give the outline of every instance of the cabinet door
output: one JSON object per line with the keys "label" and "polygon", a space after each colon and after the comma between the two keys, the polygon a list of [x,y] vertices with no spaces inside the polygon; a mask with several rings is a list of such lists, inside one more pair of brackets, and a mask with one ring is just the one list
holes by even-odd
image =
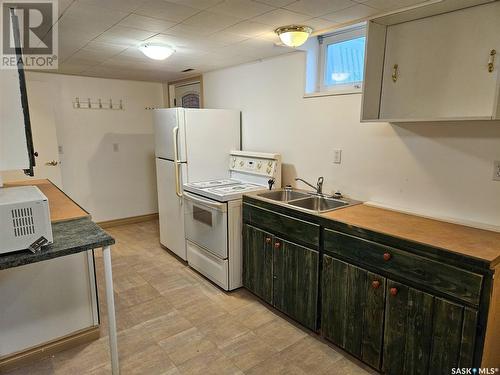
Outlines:
{"label": "cabinet door", "polygon": [[318,252],[310,249],[281,239],[276,237],[274,241],[273,272],[274,272],[273,289],[273,298],[275,307],[309,328],[316,330],[317,312],[318,279],[319,257]]}
{"label": "cabinet door", "polygon": [[[386,35],[386,49],[383,78],[380,113],[380,119],[417,119],[489,118],[493,115],[497,86],[498,64],[493,72],[488,71],[489,52],[494,49],[500,51],[500,21],[500,3],[493,3],[444,14],[389,26]],[[397,78],[394,83],[392,76],[397,63]]]}
{"label": "cabinet door", "polygon": [[388,374],[440,374],[451,373],[451,368],[472,366],[474,345],[477,322],[477,311],[390,280],[387,281],[383,365],[383,369]]}
{"label": "cabinet door", "polygon": [[322,269],[322,317],[321,332],[328,339],[364,361],[375,368],[380,368],[382,347],[385,285],[386,281],[384,277],[338,260],[324,254]]}
{"label": "cabinet door", "polygon": [[273,236],[263,231],[246,224],[244,225],[243,256],[243,283],[245,287],[267,302],[272,304],[272,254]]}

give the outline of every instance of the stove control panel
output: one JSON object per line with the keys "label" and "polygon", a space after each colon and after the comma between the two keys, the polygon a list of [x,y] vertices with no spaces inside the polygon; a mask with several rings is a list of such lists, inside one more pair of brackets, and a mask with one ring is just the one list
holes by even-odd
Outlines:
{"label": "stove control panel", "polygon": [[250,157],[238,155],[232,155],[230,161],[230,169],[234,171],[244,172],[261,175],[265,175],[270,177],[274,177],[276,173],[277,169],[277,165],[278,161],[274,159],[266,159]]}

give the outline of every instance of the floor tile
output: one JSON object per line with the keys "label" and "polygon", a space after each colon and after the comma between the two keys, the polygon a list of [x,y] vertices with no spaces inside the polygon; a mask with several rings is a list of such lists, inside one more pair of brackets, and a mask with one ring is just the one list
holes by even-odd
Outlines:
{"label": "floor tile", "polygon": [[200,332],[197,328],[193,327],[170,337],[159,342],[160,347],[165,351],[176,365],[180,365],[185,362],[202,354],[216,349],[216,345],[207,339],[204,334]]}

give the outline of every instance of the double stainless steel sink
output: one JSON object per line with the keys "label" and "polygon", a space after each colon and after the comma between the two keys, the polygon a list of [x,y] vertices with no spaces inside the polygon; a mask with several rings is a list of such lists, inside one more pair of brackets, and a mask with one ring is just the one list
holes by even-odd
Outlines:
{"label": "double stainless steel sink", "polygon": [[322,213],[325,212],[360,203],[356,201],[347,200],[311,193],[285,189],[286,190],[273,191],[256,194],[260,197],[283,203],[303,210]]}

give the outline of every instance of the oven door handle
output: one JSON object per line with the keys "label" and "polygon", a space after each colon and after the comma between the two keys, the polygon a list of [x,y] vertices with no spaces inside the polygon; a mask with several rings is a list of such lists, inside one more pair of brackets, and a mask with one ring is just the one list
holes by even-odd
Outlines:
{"label": "oven door handle", "polygon": [[219,211],[226,212],[226,204],[213,201],[205,199],[190,193],[184,191],[183,195],[185,199],[186,199],[217,210]]}

